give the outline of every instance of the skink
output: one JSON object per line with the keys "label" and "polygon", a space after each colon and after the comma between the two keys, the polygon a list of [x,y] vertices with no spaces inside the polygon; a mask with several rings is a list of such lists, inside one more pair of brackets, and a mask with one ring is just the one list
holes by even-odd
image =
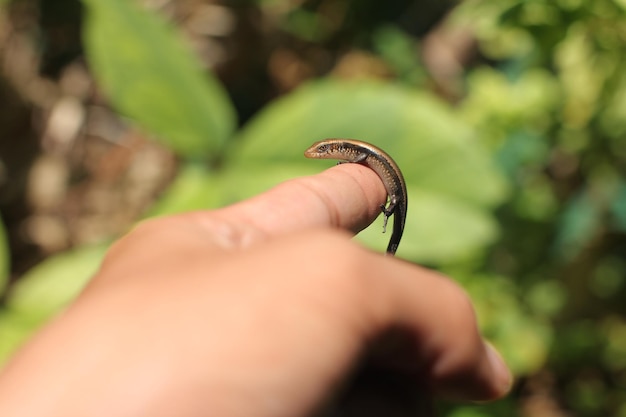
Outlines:
{"label": "skink", "polygon": [[407,211],[407,194],[406,185],[402,174],[398,166],[389,155],[379,148],[362,141],[350,139],[333,139],[318,141],[305,151],[304,155],[308,158],[323,159],[337,159],[342,162],[359,163],[371,168],[381,178],[388,195],[388,205],[381,205],[381,210],[384,216],[383,232],[385,232],[388,219],[392,214],[394,215],[393,230],[386,252],[391,255],[395,254],[402,236],[405,224]]}

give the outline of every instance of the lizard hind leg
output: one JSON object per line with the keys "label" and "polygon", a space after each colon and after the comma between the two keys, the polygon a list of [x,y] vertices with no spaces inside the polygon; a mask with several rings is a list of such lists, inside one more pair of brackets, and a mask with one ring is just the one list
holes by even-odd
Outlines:
{"label": "lizard hind leg", "polygon": [[382,212],[384,216],[383,231],[385,234],[387,225],[389,218],[394,213],[397,203],[396,199],[393,197],[391,197],[388,205],[386,207],[384,204],[380,206]]}
{"label": "lizard hind leg", "polygon": [[391,213],[390,214],[385,206],[385,205],[380,205],[381,211],[384,217],[383,229],[383,233],[386,233],[386,229],[389,217],[390,217]]}

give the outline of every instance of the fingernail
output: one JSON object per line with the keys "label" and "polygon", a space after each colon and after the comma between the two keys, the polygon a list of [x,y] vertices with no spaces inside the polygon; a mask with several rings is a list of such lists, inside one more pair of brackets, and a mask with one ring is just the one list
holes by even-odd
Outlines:
{"label": "fingernail", "polygon": [[494,382],[495,382],[494,386],[495,390],[494,394],[495,398],[503,396],[509,392],[513,384],[513,377],[508,367],[500,354],[488,341],[486,344],[488,359],[494,372],[495,377]]}

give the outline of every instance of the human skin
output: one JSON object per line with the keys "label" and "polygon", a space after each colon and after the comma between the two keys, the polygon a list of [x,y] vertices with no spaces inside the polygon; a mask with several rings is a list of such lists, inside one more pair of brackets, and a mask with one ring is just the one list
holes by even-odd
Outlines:
{"label": "human skin", "polygon": [[289,181],[251,199],[219,210],[188,213],[145,221],[113,245],[98,272],[79,297],[20,350],[0,375],[0,415],[4,417],[76,416],[149,417],[304,417],[329,398],[372,340],[392,329],[401,328],[410,342],[410,354],[403,359],[407,368],[416,368],[436,395],[459,400],[486,401],[504,396],[511,386],[511,375],[499,356],[479,335],[470,299],[451,279],[402,260],[367,250],[349,238],[367,225],[378,215],[387,194],[375,173],[359,164],[342,164],[317,175]]}

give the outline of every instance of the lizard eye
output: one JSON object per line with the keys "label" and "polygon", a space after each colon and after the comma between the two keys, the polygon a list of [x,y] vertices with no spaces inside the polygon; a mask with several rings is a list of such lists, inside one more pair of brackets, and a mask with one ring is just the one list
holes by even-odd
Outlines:
{"label": "lizard eye", "polygon": [[324,153],[328,151],[329,147],[329,145],[327,144],[321,144],[317,149],[318,152],[320,153]]}

